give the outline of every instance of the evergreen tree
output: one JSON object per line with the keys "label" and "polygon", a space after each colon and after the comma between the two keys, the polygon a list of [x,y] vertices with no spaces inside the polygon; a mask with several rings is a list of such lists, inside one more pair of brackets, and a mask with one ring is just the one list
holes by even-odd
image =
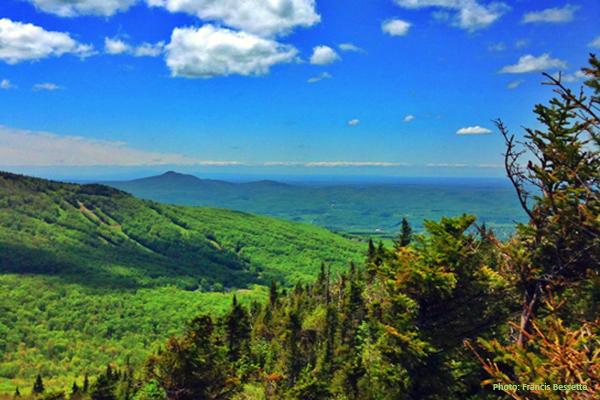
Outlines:
{"label": "evergreen tree", "polygon": [[278,298],[278,293],[277,284],[273,278],[271,281],[271,283],[269,293],[269,299],[271,306],[274,306]]}
{"label": "evergreen tree", "polygon": [[[517,150],[514,135],[510,135],[500,120],[494,121],[505,139],[507,148],[505,163],[508,176],[515,187],[520,204],[530,219],[528,224],[518,224],[518,236],[507,246],[499,245],[509,270],[521,280],[520,285],[524,290],[523,296],[524,306],[521,314],[519,345],[525,346],[527,335],[532,332],[532,323],[549,292],[560,293],[574,284],[583,280],[591,273],[600,274],[600,191],[599,183],[600,169],[600,118],[596,115],[600,102],[600,63],[593,54],[590,60],[591,68],[582,69],[590,78],[585,84],[594,90],[594,94],[587,100],[582,89],[578,96],[563,86],[559,79],[544,73],[561,97],[550,100],[550,107],[538,104],[534,110],[545,130],[527,129],[525,148],[533,158],[524,169],[519,163],[520,156],[525,152]],[[539,194],[531,192],[531,188],[536,188]]]}
{"label": "evergreen tree", "polygon": [[44,384],[42,378],[40,374],[38,374],[36,378],[36,380],[33,387],[33,393],[36,394],[40,394],[44,393],[45,389]]}
{"label": "evergreen tree", "polygon": [[90,390],[90,396],[92,400],[118,400],[114,392],[115,390],[115,385],[107,375],[108,374],[100,374],[95,382],[92,386]]}
{"label": "evergreen tree", "polygon": [[249,340],[251,331],[250,326],[249,316],[245,308],[237,302],[236,294],[234,295],[231,309],[229,311],[224,317],[225,333],[225,341],[228,348],[228,355],[230,360],[234,362],[240,359],[242,355],[241,351],[245,341]]}
{"label": "evergreen tree", "polygon": [[409,245],[412,240],[412,229],[406,218],[402,218],[401,231],[397,240],[394,240],[394,249],[398,250]]}
{"label": "evergreen tree", "polygon": [[80,393],[80,389],[76,382],[74,382],[72,386],[71,395],[71,397],[78,395]]}

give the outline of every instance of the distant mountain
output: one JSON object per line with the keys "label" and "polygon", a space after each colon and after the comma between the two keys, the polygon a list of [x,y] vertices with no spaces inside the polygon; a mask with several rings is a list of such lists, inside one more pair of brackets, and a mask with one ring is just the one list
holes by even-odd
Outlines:
{"label": "distant mountain", "polygon": [[497,180],[468,180],[462,185],[457,181],[445,184],[443,180],[425,181],[414,181],[403,184],[385,185],[361,185],[309,186],[292,185],[268,180],[237,184],[214,180],[203,179],[170,171],[162,175],[130,181],[104,183],[142,198],[177,205],[218,207],[314,224],[336,231],[349,232],[353,234],[389,237],[396,234],[402,218],[407,218],[416,231],[422,231],[423,219],[438,219],[444,216],[455,216],[466,212],[475,215],[497,231],[499,237],[506,237],[514,231],[515,221],[526,221],[526,217],[517,200],[512,187],[498,184]]}

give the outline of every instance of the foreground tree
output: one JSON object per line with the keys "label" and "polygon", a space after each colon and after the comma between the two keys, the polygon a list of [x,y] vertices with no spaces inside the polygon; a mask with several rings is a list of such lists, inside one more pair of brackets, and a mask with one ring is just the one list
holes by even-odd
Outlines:
{"label": "foreground tree", "polygon": [[[582,280],[590,273],[598,275],[600,260],[600,164],[600,138],[597,132],[600,122],[596,113],[600,102],[600,63],[593,54],[590,60],[591,68],[582,68],[590,78],[585,84],[594,90],[594,95],[586,97],[583,90],[577,95],[563,85],[559,78],[544,74],[550,80],[547,84],[554,86],[559,97],[552,100],[549,107],[538,104],[534,111],[546,130],[526,129],[524,150],[517,150],[518,144],[500,120],[494,121],[506,140],[505,166],[508,176],[515,188],[522,207],[530,218],[529,224],[518,224],[518,236],[507,245],[502,246],[507,268],[524,292],[524,305],[520,323],[519,345],[526,345],[527,334],[532,332],[531,322],[542,304],[542,300],[550,290],[556,294]],[[524,169],[520,163],[524,155],[531,158]]]}
{"label": "foreground tree", "polygon": [[[590,79],[584,83],[593,90],[593,94],[586,98],[583,88],[577,95],[563,85],[560,78],[544,74],[559,96],[550,102],[550,107],[536,105],[535,112],[546,131],[527,129],[523,151],[516,150],[517,143],[499,119],[496,124],[506,140],[507,150],[505,157],[507,174],[515,187],[522,206],[531,219],[528,225],[519,225],[517,235],[506,244],[496,243],[502,252],[506,275],[523,294],[523,306],[519,324],[512,324],[518,335],[516,342],[504,345],[495,340],[478,340],[483,349],[476,352],[485,369],[491,376],[484,384],[496,384],[514,399],[596,399],[600,394],[600,331],[599,327],[600,271],[600,141],[598,134],[600,123],[597,113],[600,102],[600,62],[591,54],[590,67],[581,69]],[[518,162],[526,152],[531,158],[524,169]]]}

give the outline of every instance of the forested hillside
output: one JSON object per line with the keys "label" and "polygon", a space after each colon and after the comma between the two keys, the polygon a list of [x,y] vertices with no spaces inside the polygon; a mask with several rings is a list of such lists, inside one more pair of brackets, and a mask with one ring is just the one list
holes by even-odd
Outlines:
{"label": "forested hillside", "polygon": [[129,354],[139,361],[157,343],[182,330],[185,322],[200,311],[224,312],[231,297],[220,292],[238,291],[241,299],[262,299],[265,291],[260,288],[273,279],[287,286],[314,279],[323,261],[338,271],[352,259],[361,261],[366,245],[336,235],[321,228],[259,216],[218,209],[176,207],[137,199],[123,192],[100,185],[72,185],[0,172],[0,349],[1,353],[0,378],[6,388],[7,379],[22,378],[29,382],[40,372],[49,378],[83,374],[84,369],[93,374],[98,366],[115,359],[123,361]]}

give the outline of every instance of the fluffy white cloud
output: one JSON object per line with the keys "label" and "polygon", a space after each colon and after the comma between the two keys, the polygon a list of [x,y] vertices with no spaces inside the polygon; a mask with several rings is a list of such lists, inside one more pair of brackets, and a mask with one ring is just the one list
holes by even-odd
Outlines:
{"label": "fluffy white cloud", "polygon": [[600,35],[593,40],[593,41],[588,44],[589,47],[595,47],[600,48]]}
{"label": "fluffy white cloud", "polygon": [[7,79],[3,79],[0,83],[0,88],[5,89],[17,88],[16,87],[16,86],[11,84],[9,80]]}
{"label": "fluffy white cloud", "polygon": [[297,60],[298,49],[290,45],[285,45],[244,32],[237,32],[208,24],[198,28],[177,28],[173,31],[170,43],[165,47],[166,53],[166,62],[171,71],[172,77],[203,78],[209,78],[233,74],[246,75],[260,75],[267,74],[272,65],[280,63],[287,63]]}
{"label": "fluffy white cloud", "polygon": [[132,51],[131,46],[120,40],[116,39],[111,39],[107,37],[105,39],[105,52],[109,54],[117,54],[128,53]]}
{"label": "fluffy white cloud", "polygon": [[407,34],[411,24],[408,22],[397,19],[390,19],[392,20],[385,21],[382,25],[382,31],[389,34],[393,36],[403,36]]}
{"label": "fluffy white cloud", "polygon": [[310,63],[318,65],[326,65],[331,64],[336,61],[341,59],[337,53],[331,48],[327,46],[318,46],[314,47],[312,56],[310,58]]}
{"label": "fluffy white cloud", "polygon": [[54,14],[65,17],[72,17],[80,15],[94,15],[109,16],[114,14],[119,11],[125,11],[138,0],[27,0],[40,10],[45,12]]}
{"label": "fluffy white cloud", "polygon": [[452,25],[472,31],[484,28],[493,23],[512,8],[501,2],[492,2],[486,5],[481,5],[475,0],[396,0],[396,3],[403,8],[414,9],[429,7],[435,7],[445,9],[455,10],[456,12],[452,17],[446,12],[440,13],[438,10],[433,17],[439,20],[451,20]]}
{"label": "fluffy white cloud", "polygon": [[572,21],[574,17],[573,14],[580,7],[567,4],[564,8],[554,8],[548,9],[538,12],[532,12],[528,13],[523,16],[523,23],[543,22],[556,23],[564,22],[568,22]]}
{"label": "fluffy white cloud", "polygon": [[330,73],[324,72],[322,74],[317,77],[308,79],[308,83],[314,83],[320,81],[324,79],[329,79],[333,77],[329,74]]}
{"label": "fluffy white cloud", "polygon": [[549,53],[545,53],[538,57],[534,57],[533,55],[525,55],[519,58],[518,64],[503,67],[498,73],[526,73],[543,71],[544,70],[557,68],[566,69],[567,67],[565,62],[558,59],[551,59]]}
{"label": "fluffy white cloud", "polygon": [[145,43],[135,48],[119,39],[115,39],[105,38],[105,52],[109,54],[124,54],[122,53],[132,54],[137,57],[141,57],[145,56],[156,57],[163,53],[164,49],[164,42],[160,42],[156,44]]}
{"label": "fluffy white cloud", "polygon": [[409,122],[417,118],[413,115],[408,115],[402,120],[405,122]]}
{"label": "fluffy white cloud", "polygon": [[36,84],[33,86],[33,90],[45,90],[52,91],[60,89],[64,89],[64,87],[51,83],[44,83],[40,84]]}
{"label": "fluffy white cloud", "polygon": [[130,148],[125,143],[92,139],[76,136],[63,136],[50,133],[12,129],[0,125],[0,164],[4,166],[17,166],[21,165],[36,166],[50,166],[54,165],[71,166],[116,165],[126,166],[175,164],[190,165],[223,165],[218,162],[204,161],[175,154],[142,151]]}
{"label": "fluffy white cloud", "polygon": [[350,121],[349,120],[348,125],[353,126],[357,125],[361,122],[357,119],[354,119]]}
{"label": "fluffy white cloud", "polygon": [[491,51],[504,51],[506,48],[506,44],[505,46],[504,42],[499,42],[499,43],[488,46],[488,50]]}
{"label": "fluffy white cloud", "polygon": [[459,130],[455,133],[460,135],[465,134],[490,134],[493,132],[487,128],[483,128],[479,126],[474,126],[476,127],[468,127],[459,129]]}
{"label": "fluffy white cloud", "polygon": [[344,43],[339,45],[339,48],[343,51],[344,51],[363,52],[364,50],[350,43]]}
{"label": "fluffy white cloud", "polygon": [[183,12],[198,16],[201,20],[212,21],[221,21],[224,25],[262,36],[282,35],[291,32],[294,27],[298,26],[309,27],[319,22],[321,18],[315,11],[315,0],[145,0],[151,6],[163,7],[172,12]]}
{"label": "fluffy white cloud", "polygon": [[516,89],[520,84],[524,82],[524,80],[514,80],[507,84],[507,89]]}
{"label": "fluffy white cloud", "polygon": [[19,22],[15,22],[3,17],[0,21],[0,59],[9,64],[15,64],[24,61],[35,61],[52,56],[58,57],[64,54],[69,53],[84,57],[94,54],[92,46],[79,43],[71,38],[67,33],[47,31],[40,27],[31,24],[27,24]]}

